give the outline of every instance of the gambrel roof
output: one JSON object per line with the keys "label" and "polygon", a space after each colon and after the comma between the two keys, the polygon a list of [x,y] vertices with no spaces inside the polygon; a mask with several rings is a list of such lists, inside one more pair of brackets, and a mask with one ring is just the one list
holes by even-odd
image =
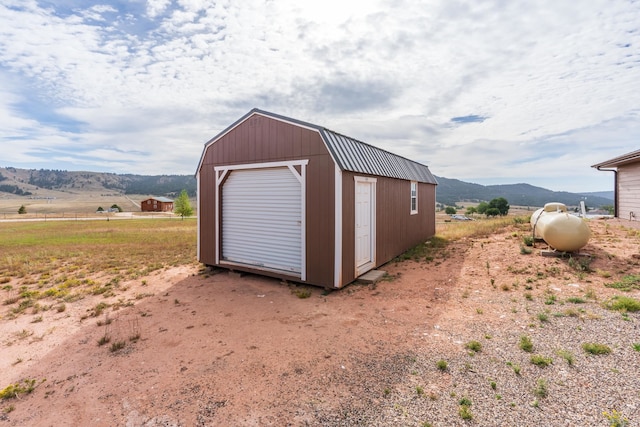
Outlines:
{"label": "gambrel roof", "polygon": [[[438,184],[427,166],[347,136],[338,133],[321,126],[316,125],[254,108],[244,116],[206,143],[205,146],[210,145],[251,116],[256,114],[308,128],[317,130],[335,162],[342,170],[365,174],[395,178],[433,184]],[[198,169],[199,171],[204,155],[204,151]]]}

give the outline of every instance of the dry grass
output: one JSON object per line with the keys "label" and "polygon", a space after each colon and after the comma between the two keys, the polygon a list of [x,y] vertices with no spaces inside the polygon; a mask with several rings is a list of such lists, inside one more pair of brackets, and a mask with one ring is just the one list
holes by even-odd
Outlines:
{"label": "dry grass", "polygon": [[14,315],[21,314],[41,300],[72,302],[89,294],[110,296],[124,281],[146,276],[152,272],[164,268],[195,263],[196,221],[192,219],[137,219],[113,221],[68,221],[0,223],[0,277],[4,285],[0,288],[0,297],[5,305],[12,306],[9,311]]}
{"label": "dry grass", "polygon": [[510,225],[516,224],[521,226],[524,231],[530,232],[530,229],[528,217],[520,216],[507,216],[502,217],[483,219],[479,219],[475,221],[464,221],[446,222],[438,223],[436,229],[436,236],[449,241],[456,240],[467,237],[480,237],[492,235]]}

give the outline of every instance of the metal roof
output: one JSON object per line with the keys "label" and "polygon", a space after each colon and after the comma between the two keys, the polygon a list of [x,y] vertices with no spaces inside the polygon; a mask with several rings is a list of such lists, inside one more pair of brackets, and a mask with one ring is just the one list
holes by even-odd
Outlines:
{"label": "metal roof", "polygon": [[632,152],[617,157],[591,166],[598,169],[604,167],[616,167],[628,163],[636,162],[640,161],[640,149]]}
{"label": "metal roof", "polygon": [[355,139],[351,138],[317,125],[255,108],[205,144],[205,147],[213,143],[229,131],[253,115],[257,114],[316,130],[320,133],[322,139],[339,167],[343,170],[360,173],[409,180],[438,185],[436,180],[427,166]]}
{"label": "metal roof", "polygon": [[173,202],[173,200],[166,197],[153,197],[144,200],[156,200],[160,202],[165,202],[165,203],[169,202]]}
{"label": "metal roof", "polygon": [[357,140],[323,128],[320,132],[323,139],[338,165],[343,170],[367,174],[434,184],[438,183],[427,166]]}

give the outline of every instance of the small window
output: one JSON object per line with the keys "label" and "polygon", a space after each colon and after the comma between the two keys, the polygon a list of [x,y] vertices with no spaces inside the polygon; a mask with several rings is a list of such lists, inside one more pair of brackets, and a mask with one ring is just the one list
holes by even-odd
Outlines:
{"label": "small window", "polygon": [[417,182],[411,182],[410,203],[410,213],[412,214],[416,214],[418,213],[418,209],[417,198],[418,197],[417,190]]}

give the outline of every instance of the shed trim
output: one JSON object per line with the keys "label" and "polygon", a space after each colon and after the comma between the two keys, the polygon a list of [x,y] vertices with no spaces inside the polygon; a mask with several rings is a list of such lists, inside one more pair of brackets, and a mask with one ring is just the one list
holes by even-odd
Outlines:
{"label": "shed trim", "polygon": [[591,167],[598,169],[605,167],[617,167],[624,164],[640,161],[640,150],[635,150],[637,151],[630,152],[606,161],[596,164],[592,165]]}
{"label": "shed trim", "polygon": [[343,207],[342,202],[342,172],[337,163],[334,163],[335,167],[335,172],[334,185],[335,209],[334,216],[335,220],[334,231],[335,235],[334,240],[335,253],[334,262],[334,288],[339,288],[342,281],[342,250],[343,240],[342,235],[343,231],[342,226]]}
{"label": "shed trim", "polygon": [[197,259],[200,260],[201,258],[201,239],[199,234],[201,229],[201,222],[200,205],[201,189],[201,185],[200,174],[197,174],[196,178],[197,194],[197,205],[198,211],[196,216],[198,237],[197,240],[197,246],[196,250],[197,254]]}
{"label": "shed trim", "polygon": [[[302,159],[300,160],[285,161],[273,162],[255,163],[243,164],[237,164],[221,166],[215,166],[214,169],[216,171],[228,171],[244,169],[258,169],[263,168],[284,167],[288,167],[295,170],[294,166],[306,166],[310,160],[306,159]],[[298,173],[296,170],[296,176]]]}

